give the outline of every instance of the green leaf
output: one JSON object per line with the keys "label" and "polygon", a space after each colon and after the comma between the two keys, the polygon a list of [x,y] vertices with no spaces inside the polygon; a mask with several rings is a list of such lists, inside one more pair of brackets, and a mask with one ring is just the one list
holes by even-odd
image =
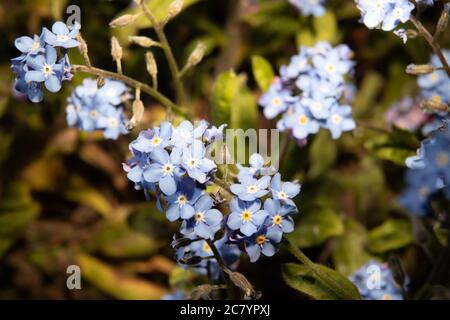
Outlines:
{"label": "green leaf", "polygon": [[333,165],[336,160],[337,154],[337,148],[335,142],[331,138],[330,134],[326,130],[321,130],[316,136],[313,141],[309,153],[309,160],[311,165],[311,169],[308,173],[309,177],[313,179],[325,172]]}
{"label": "green leaf", "polygon": [[414,238],[411,225],[409,221],[405,220],[395,219],[390,219],[378,227],[370,231],[368,235],[368,249],[372,252],[377,254],[381,254],[391,250],[399,249],[408,245],[414,242]]}
{"label": "green leaf", "polygon": [[287,237],[295,246],[303,248],[319,245],[330,237],[342,235],[344,231],[343,221],[333,210],[324,208],[325,209],[311,211],[301,217],[298,222],[295,231],[287,235]]}
{"label": "green leaf", "polygon": [[401,166],[405,166],[405,161],[407,157],[415,155],[418,147],[419,143],[416,137],[413,133],[395,127],[392,132],[376,136],[376,137],[370,140],[366,141],[365,146],[370,151],[376,156],[381,159],[391,161]]}
{"label": "green leaf", "polygon": [[375,72],[368,72],[363,79],[353,104],[353,110],[354,114],[357,119],[367,116],[373,110],[373,106],[375,102],[377,96],[384,83],[384,79],[379,73]]}
{"label": "green leaf", "polygon": [[238,90],[239,85],[237,76],[234,71],[230,70],[219,75],[216,81],[213,89],[212,102],[212,115],[213,121],[215,125],[220,125],[224,123],[229,123],[231,116],[231,110],[234,98]]}
{"label": "green leaf", "polygon": [[68,200],[76,202],[87,206],[95,210],[99,213],[106,217],[110,215],[112,211],[112,207],[109,202],[102,193],[95,189],[87,186],[79,186],[71,188],[64,193],[64,195]]}
{"label": "green leaf", "polygon": [[[285,281],[290,287],[312,297],[313,298],[319,300],[340,300],[348,298],[346,297],[341,297],[324,282],[309,268],[305,265],[301,265],[292,263],[282,265],[282,274]],[[318,269],[338,284],[339,287],[351,297],[355,299],[360,299],[360,295],[358,289],[346,278],[337,272],[320,264],[314,264],[314,267]]]}
{"label": "green leaf", "polygon": [[77,256],[77,263],[80,267],[82,271],[82,277],[103,292],[117,299],[134,300],[150,300],[161,299],[162,296],[167,293],[167,290],[151,282],[143,280],[133,276],[129,276],[118,272],[110,266],[91,256],[83,254]]}
{"label": "green leaf", "polygon": [[155,241],[143,233],[135,231],[122,222],[116,222],[114,223],[108,223],[103,226],[94,239],[94,245],[97,251],[109,258],[140,258],[148,256],[155,252],[159,248]]}
{"label": "green leaf", "polygon": [[316,41],[326,41],[332,43],[336,43],[338,39],[338,25],[336,17],[332,11],[328,11],[323,15],[315,18],[313,21],[314,28],[316,32]]}
{"label": "green leaf", "polygon": [[264,58],[260,56],[252,56],[252,68],[254,76],[261,90],[264,92],[268,90],[275,76],[273,69],[269,62]]}
{"label": "green leaf", "polygon": [[373,257],[365,251],[367,240],[367,232],[364,227],[354,220],[352,219],[348,219],[345,224],[345,231],[343,235],[337,238],[336,245],[333,252],[333,260],[336,270],[340,273],[346,276],[350,275]]}

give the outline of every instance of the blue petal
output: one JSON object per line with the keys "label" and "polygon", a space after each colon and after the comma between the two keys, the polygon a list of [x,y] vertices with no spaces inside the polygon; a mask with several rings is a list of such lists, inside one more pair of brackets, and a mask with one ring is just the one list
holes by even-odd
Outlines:
{"label": "blue petal", "polygon": [[240,214],[233,212],[228,217],[228,219],[227,223],[228,227],[234,230],[240,229],[240,226],[241,228],[243,222]]}
{"label": "blue petal", "polygon": [[249,236],[250,236],[257,232],[257,230],[256,226],[252,223],[248,221],[249,222],[245,222],[241,227],[240,230],[244,235]]}
{"label": "blue petal", "polygon": [[45,77],[43,73],[39,71],[28,71],[25,75],[25,81],[29,83],[30,82],[41,82],[45,81]]}
{"label": "blue petal", "polygon": [[49,75],[45,81],[45,87],[51,92],[58,92],[61,88],[61,83],[57,76],[53,75]]}
{"label": "blue petal", "polygon": [[205,214],[205,219],[206,223],[210,226],[215,226],[220,224],[222,220],[223,217],[221,212],[220,211],[216,209],[211,209],[213,210],[208,210]]}
{"label": "blue petal", "polygon": [[166,195],[170,195],[174,194],[177,190],[177,186],[175,180],[172,176],[166,175],[166,176],[162,178],[159,182],[159,186],[162,192]]}

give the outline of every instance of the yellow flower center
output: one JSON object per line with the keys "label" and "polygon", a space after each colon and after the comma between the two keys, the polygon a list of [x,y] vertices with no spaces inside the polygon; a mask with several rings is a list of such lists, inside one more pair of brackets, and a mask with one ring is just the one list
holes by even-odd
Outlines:
{"label": "yellow flower center", "polygon": [[281,215],[277,215],[273,217],[272,220],[274,225],[280,225],[282,221],[282,217]]}
{"label": "yellow flower center", "polygon": [[108,123],[109,127],[114,128],[118,127],[119,123],[117,119],[113,117],[109,117],[111,118],[108,118]]}
{"label": "yellow flower center", "polygon": [[204,252],[209,253],[212,251],[211,248],[206,241],[205,241],[202,248]]}
{"label": "yellow flower center", "polygon": [[250,211],[246,210],[244,212],[243,210],[241,217],[242,215],[242,219],[245,223],[246,222],[252,219],[252,213]]}
{"label": "yellow flower center", "polygon": [[383,300],[393,300],[393,297],[391,295],[387,294],[385,294],[382,299]]}
{"label": "yellow flower center", "polygon": [[448,153],[442,152],[437,155],[436,163],[437,161],[438,166],[443,167],[447,166],[449,162],[449,157]]}
{"label": "yellow flower center", "polygon": [[98,112],[95,110],[91,110],[89,114],[91,118],[96,119],[98,116]]}
{"label": "yellow flower center", "polygon": [[272,99],[272,104],[277,107],[278,107],[282,104],[282,100],[278,97],[276,97]]}
{"label": "yellow flower center", "polygon": [[69,40],[70,38],[66,35],[57,35],[56,37],[58,41],[64,42]]}
{"label": "yellow flower center", "polygon": [[333,64],[330,63],[326,65],[326,69],[328,73],[334,73],[336,70],[336,66]]}
{"label": "yellow flower center", "polygon": [[431,73],[430,77],[432,82],[437,82],[439,78],[439,76],[437,72],[432,72],[434,73]]}
{"label": "yellow flower center", "polygon": [[53,70],[53,66],[49,64],[46,63],[42,68],[42,71],[46,77],[53,74],[54,73]]}
{"label": "yellow flower center", "polygon": [[198,223],[199,222],[203,221],[204,217],[204,213],[202,212],[197,212],[195,215],[195,219]]}
{"label": "yellow flower center", "polygon": [[335,124],[340,124],[342,121],[342,117],[340,115],[336,114],[332,116],[332,122]]}
{"label": "yellow flower center", "polygon": [[283,200],[287,198],[287,194],[283,191],[279,191],[277,194],[278,198]]}
{"label": "yellow flower center", "polygon": [[266,241],[266,237],[263,235],[261,235],[256,238],[256,243],[259,245],[263,245]]}
{"label": "yellow flower center", "polygon": [[307,125],[309,121],[308,117],[304,115],[300,115],[302,116],[299,116],[298,121],[299,124],[302,125]]}
{"label": "yellow flower center", "polygon": [[172,164],[168,163],[163,166],[163,171],[167,176],[167,174],[171,174],[173,170],[173,168]]}
{"label": "yellow flower center", "polygon": [[31,47],[31,51],[35,51],[40,48],[40,43],[36,41],[34,42],[33,43]]}
{"label": "yellow flower center", "polygon": [[162,139],[158,137],[156,137],[156,136],[152,138],[151,143],[155,146],[159,145],[162,141]]}

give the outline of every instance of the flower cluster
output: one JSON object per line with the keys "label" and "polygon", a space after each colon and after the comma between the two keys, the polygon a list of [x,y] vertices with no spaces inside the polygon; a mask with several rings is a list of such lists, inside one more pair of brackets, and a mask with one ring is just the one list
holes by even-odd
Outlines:
{"label": "flower cluster", "polygon": [[351,114],[351,107],[344,101],[346,88],[345,76],[352,72],[355,63],[351,60],[352,52],[347,45],[340,45],[333,48],[328,42],[319,42],[313,47],[301,47],[299,53],[292,57],[289,65],[280,67],[280,78],[275,79],[268,91],[261,98],[259,102],[264,109],[264,114],[269,120],[283,114],[277,125],[278,129],[282,131],[289,130],[297,140],[304,140],[311,134],[317,133],[321,127],[330,130],[334,139],[340,138],[342,132],[351,131],[356,127]]}
{"label": "flower cluster", "polygon": [[406,164],[410,168],[406,174],[407,187],[399,197],[399,204],[406,209],[413,215],[424,216],[429,212],[430,206],[430,199],[442,190],[447,199],[450,199],[450,126],[446,124],[443,128],[439,129],[432,134],[430,138],[423,141],[419,150],[418,155],[407,159]]}
{"label": "flower cluster", "polygon": [[[419,76],[417,82],[421,89],[422,95],[426,98],[437,98],[444,103],[450,104],[450,80],[445,70],[439,69],[429,74]],[[438,68],[442,67],[442,64],[435,53],[431,58],[430,64]],[[442,50],[447,60],[450,61],[450,50]]]}
{"label": "flower cluster", "polygon": [[325,0],[289,0],[289,2],[297,8],[303,15],[308,16],[322,16],[325,12],[326,10],[324,6]]}
{"label": "flower cluster", "polygon": [[298,212],[297,208],[292,199],[300,193],[300,185],[292,182],[282,182],[280,173],[276,173],[271,177],[273,173],[271,169],[263,167],[264,163],[263,157],[257,153],[250,157],[250,167],[241,167],[238,177],[239,183],[232,184],[230,188],[235,197],[230,201],[230,214],[227,220],[227,226],[231,231],[232,242],[243,243],[246,251],[250,258],[251,262],[257,261],[261,254],[271,257],[275,254],[282,239],[283,233],[288,233],[294,231],[294,222],[290,214]]}
{"label": "flower cluster", "polygon": [[349,277],[358,289],[363,300],[403,300],[403,297],[401,287],[395,282],[392,273],[387,263],[380,263],[374,260],[372,260],[363,266]]}
{"label": "flower cluster", "polygon": [[[67,49],[79,46],[79,42],[75,40],[80,28],[80,24],[75,24],[70,31],[67,25],[62,22],[55,22],[52,27],[51,31],[44,27],[40,36],[34,35],[33,38],[26,36],[16,39],[15,46],[22,54],[18,57],[11,59],[11,68],[16,77],[15,80],[15,89],[19,92],[26,95],[30,101],[37,103],[43,101],[43,85],[49,92],[56,92],[60,90],[62,81],[68,80],[72,79],[71,68],[67,53]],[[62,55],[58,58],[57,49]]]}
{"label": "flower cluster", "polygon": [[117,139],[119,135],[128,133],[126,126],[127,120],[120,105],[121,105],[127,92],[127,88],[122,82],[106,79],[104,85],[98,89],[97,81],[90,78],[86,78],[81,85],[76,88],[68,99],[68,104],[66,108],[66,116],[69,127],[77,127],[84,131],[90,132],[96,130],[102,130],[106,139]]}
{"label": "flower cluster", "polygon": [[384,30],[385,31],[391,31],[397,27],[400,22],[404,23],[408,21],[415,6],[411,1],[407,0],[356,0],[357,7],[361,12],[362,16],[361,20],[367,27],[371,29],[375,28]]}

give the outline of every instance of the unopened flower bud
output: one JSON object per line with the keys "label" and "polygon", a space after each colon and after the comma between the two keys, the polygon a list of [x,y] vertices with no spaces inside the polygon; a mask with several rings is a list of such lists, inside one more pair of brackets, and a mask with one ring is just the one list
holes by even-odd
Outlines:
{"label": "unopened flower bud", "polygon": [[130,123],[132,126],[136,126],[142,119],[144,112],[144,105],[142,101],[137,99],[135,99],[132,105],[133,115],[130,121]]}
{"label": "unopened flower bud", "polygon": [[102,88],[105,84],[105,78],[101,76],[97,78],[97,87],[98,89]]}
{"label": "unopened flower bud", "polygon": [[446,3],[438,21],[436,30],[436,34],[439,34],[447,29],[449,18],[450,7],[450,3]]}
{"label": "unopened flower bud", "polygon": [[184,238],[178,238],[173,240],[171,244],[172,248],[177,249],[190,245],[193,241],[192,239],[186,238],[182,237]]}
{"label": "unopened flower bud", "polygon": [[196,65],[203,59],[205,52],[206,48],[204,44],[201,42],[199,42],[194,50],[190,55],[187,62],[187,65],[191,67]]}
{"label": "unopened flower bud", "polygon": [[421,65],[411,64],[409,65],[408,65],[406,69],[406,73],[414,75],[420,75],[427,74],[431,73],[435,71],[435,67],[433,65],[425,64]]}
{"label": "unopened flower bud", "polygon": [[157,76],[158,70],[157,66],[156,61],[152,52],[147,52],[145,55],[146,67],[148,72],[152,77],[153,78]]}
{"label": "unopened flower bud", "polygon": [[159,44],[155,41],[150,38],[143,36],[129,36],[129,41],[138,45],[142,47],[148,48]]}
{"label": "unopened flower bud", "polygon": [[442,112],[446,112],[450,111],[449,107],[446,103],[442,102],[442,100],[441,96],[437,95],[434,96],[424,101],[423,101],[420,106],[420,107],[426,111],[437,113]]}
{"label": "unopened flower bud", "polygon": [[113,58],[115,61],[123,59],[122,58],[123,52],[122,48],[119,43],[116,37],[113,36],[111,39],[111,54]]}
{"label": "unopened flower bud", "polygon": [[110,27],[115,28],[120,27],[124,27],[134,22],[134,21],[136,17],[135,15],[127,14],[125,14],[113,20],[109,23]]}
{"label": "unopened flower bud", "polygon": [[167,20],[169,20],[178,15],[182,9],[183,7],[183,0],[175,0],[169,5],[168,10],[168,15]]}

